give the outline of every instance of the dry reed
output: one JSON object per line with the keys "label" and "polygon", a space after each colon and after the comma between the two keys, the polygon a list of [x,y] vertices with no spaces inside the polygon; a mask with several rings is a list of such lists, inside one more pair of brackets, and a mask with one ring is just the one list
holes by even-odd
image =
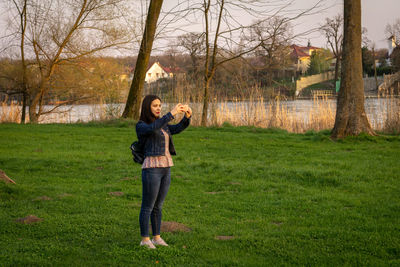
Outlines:
{"label": "dry reed", "polygon": [[308,114],[301,113],[297,113],[281,103],[279,99],[272,101],[266,102],[260,96],[257,100],[251,98],[247,101],[221,102],[218,106],[215,112],[215,120],[212,121],[212,125],[220,126],[224,123],[228,123],[234,126],[254,126],[264,128],[277,128],[284,129],[290,132],[294,132],[299,133],[311,130],[319,131],[320,130],[332,128],[334,123],[335,115],[335,107],[325,99],[314,98],[313,103],[313,107]]}
{"label": "dry reed", "polygon": [[391,97],[389,100],[389,102],[386,106],[386,115],[384,121],[383,127],[381,130],[388,133],[392,133],[399,134],[400,132],[400,99]]}
{"label": "dry reed", "polygon": [[13,102],[7,105],[7,101],[5,101],[0,103],[0,123],[20,123],[21,119],[21,114],[22,108],[17,103]]}
{"label": "dry reed", "polygon": [[[229,101],[225,99],[212,98],[209,104],[208,121],[208,126],[219,126],[228,123],[234,126],[252,126],[264,128],[278,128],[297,133],[303,133],[310,130],[317,131],[328,129],[332,129],[334,124],[336,111],[336,106],[335,102],[327,98],[319,98],[315,97],[312,102],[308,101],[307,103],[312,105],[305,111],[298,111],[295,106],[287,105],[290,101],[282,102],[278,96],[273,100],[266,101],[259,90],[253,90],[252,94],[247,94],[247,99],[239,98]],[[366,107],[366,111],[369,117],[372,127],[377,131],[389,133],[400,133],[400,98],[377,98],[378,104],[374,106]],[[176,103],[182,103],[189,104],[193,111],[192,125],[197,126],[201,125],[201,117],[203,106],[201,94],[184,94],[182,89],[180,92],[173,95],[164,100],[163,110],[171,110]],[[122,110],[119,105],[111,106],[103,102],[99,104],[91,105],[89,114],[87,120],[100,121],[119,117]],[[0,107],[0,122],[20,122],[21,112],[21,106],[16,103],[7,104],[3,102]],[[76,121],[70,113],[64,111],[54,114],[47,114],[41,118],[40,123],[58,122],[64,123]],[[177,122],[181,119],[181,115],[174,121]]]}

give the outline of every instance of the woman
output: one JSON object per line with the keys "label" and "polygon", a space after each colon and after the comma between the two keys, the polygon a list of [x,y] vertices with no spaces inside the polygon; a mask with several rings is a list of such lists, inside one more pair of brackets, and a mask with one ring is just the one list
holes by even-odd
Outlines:
{"label": "woman", "polygon": [[[189,126],[192,111],[187,105],[177,104],[172,110],[162,117],[160,117],[161,109],[161,102],[160,98],[154,95],[148,95],[143,99],[140,119],[136,126],[136,131],[139,143],[143,145],[145,158],[142,167],[142,202],[139,220],[142,239],[140,245],[154,249],[156,245],[169,246],[160,236],[160,232],[162,212],[162,205],[168,191],[171,179],[170,172],[170,167],[174,165],[171,156],[176,154],[171,135],[179,133]],[[178,113],[185,113],[185,115],[179,123],[175,125],[167,125]],[[153,239],[150,241],[149,232],[149,220],[151,220]]]}

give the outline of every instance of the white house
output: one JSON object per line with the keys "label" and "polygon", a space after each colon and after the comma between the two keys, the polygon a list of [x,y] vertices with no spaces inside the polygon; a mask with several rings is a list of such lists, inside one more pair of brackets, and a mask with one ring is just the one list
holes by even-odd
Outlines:
{"label": "white house", "polygon": [[150,83],[157,81],[158,79],[165,78],[170,78],[174,77],[174,73],[172,72],[171,68],[166,68],[162,66],[159,62],[155,62],[148,70],[146,73],[145,82]]}

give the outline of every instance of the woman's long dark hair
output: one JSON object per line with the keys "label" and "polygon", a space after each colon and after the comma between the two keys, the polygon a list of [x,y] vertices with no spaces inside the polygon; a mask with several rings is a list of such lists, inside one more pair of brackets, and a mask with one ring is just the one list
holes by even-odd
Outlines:
{"label": "woman's long dark hair", "polygon": [[143,121],[148,124],[153,122],[156,118],[151,111],[151,102],[157,99],[161,101],[161,100],[158,96],[154,95],[148,95],[146,96],[145,96],[142,102],[140,118],[141,121]]}

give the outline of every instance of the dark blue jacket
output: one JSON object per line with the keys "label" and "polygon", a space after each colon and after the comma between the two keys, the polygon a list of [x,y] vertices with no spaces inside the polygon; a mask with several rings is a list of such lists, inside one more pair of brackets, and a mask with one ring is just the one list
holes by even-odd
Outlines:
{"label": "dark blue jacket", "polygon": [[148,124],[142,121],[139,121],[136,126],[136,131],[139,142],[139,144],[144,145],[144,156],[158,156],[165,155],[165,138],[161,130],[162,129],[169,134],[169,151],[171,155],[176,155],[176,153],[173,142],[171,136],[179,133],[189,126],[190,122],[190,118],[183,117],[183,118],[178,124],[174,125],[168,125],[168,122],[174,119],[173,115],[170,112],[158,119],[157,119],[152,123]]}

